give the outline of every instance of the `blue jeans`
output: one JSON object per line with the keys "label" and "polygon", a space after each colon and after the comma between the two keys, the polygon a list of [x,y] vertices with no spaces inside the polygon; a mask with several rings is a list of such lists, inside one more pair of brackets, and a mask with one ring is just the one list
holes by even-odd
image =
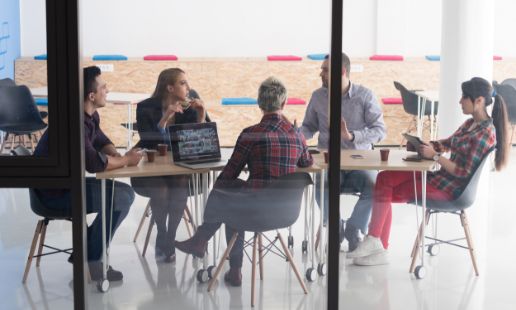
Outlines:
{"label": "blue jeans", "polygon": [[[351,170],[349,171],[341,171],[340,176],[340,193],[359,193],[360,197],[355,205],[351,216],[348,220],[347,223],[360,230],[366,235],[372,210],[373,192],[377,174],[379,174],[375,171],[357,170]],[[325,183],[324,206],[324,223],[327,223],[328,215],[329,196],[328,189],[328,179],[326,176]],[[321,205],[320,200],[321,193],[319,183],[318,183],[315,190],[316,200],[319,206]],[[317,175],[317,181],[320,182],[320,175]]]}
{"label": "blue jeans", "polygon": [[[86,210],[88,214],[93,213],[97,213],[95,219],[87,229],[87,256],[89,262],[98,261],[102,258],[102,237],[101,214],[101,181],[91,177],[85,179],[86,187]],[[123,220],[127,215],[135,197],[133,189],[127,184],[110,180],[106,180],[106,225],[109,225],[111,213],[111,202],[113,183],[115,187],[113,208],[112,212],[113,216],[110,236],[109,232],[109,227],[106,228],[106,247],[108,247],[113,235]],[[70,191],[66,191],[64,195],[60,197],[45,197],[40,194],[39,197],[43,204],[49,208],[62,209],[71,209]]]}

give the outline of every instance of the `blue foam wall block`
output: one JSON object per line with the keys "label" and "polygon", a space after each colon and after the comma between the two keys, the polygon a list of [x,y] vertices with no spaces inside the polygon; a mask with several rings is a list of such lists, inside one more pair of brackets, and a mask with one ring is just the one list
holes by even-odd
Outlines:
{"label": "blue foam wall block", "polygon": [[440,55],[429,55],[425,56],[426,59],[430,61],[440,61]]}
{"label": "blue foam wall block", "polygon": [[225,105],[240,105],[257,104],[257,100],[255,98],[243,97],[239,97],[237,98],[222,98],[222,104]]}
{"label": "blue foam wall block", "polygon": [[35,98],[35,101],[36,105],[44,106],[48,106],[48,98]]}
{"label": "blue foam wall block", "polygon": [[128,59],[127,56],[121,55],[95,55],[91,58],[95,61],[100,61],[104,60],[113,61],[127,60]]}
{"label": "blue foam wall block", "polygon": [[47,54],[40,54],[42,55],[38,55],[34,56],[34,59],[37,60],[47,60]]}
{"label": "blue foam wall block", "polygon": [[327,54],[311,54],[307,55],[308,58],[312,60],[324,60]]}

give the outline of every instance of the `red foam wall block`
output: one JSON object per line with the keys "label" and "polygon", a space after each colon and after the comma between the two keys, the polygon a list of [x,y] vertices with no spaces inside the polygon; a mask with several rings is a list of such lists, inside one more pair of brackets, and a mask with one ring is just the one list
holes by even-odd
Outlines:
{"label": "red foam wall block", "polygon": [[369,57],[370,60],[385,61],[402,61],[404,60],[403,56],[399,55],[374,55]]}

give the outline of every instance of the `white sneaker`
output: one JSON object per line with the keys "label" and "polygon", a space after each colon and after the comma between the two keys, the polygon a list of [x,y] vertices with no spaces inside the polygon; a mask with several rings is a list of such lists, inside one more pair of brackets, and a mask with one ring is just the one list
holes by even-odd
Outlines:
{"label": "white sneaker", "polygon": [[382,243],[379,238],[377,238],[370,236],[366,236],[362,242],[360,242],[355,250],[347,253],[347,258],[355,258],[368,256],[373,254],[377,254],[386,251],[383,247]]}
{"label": "white sneaker", "polygon": [[360,266],[369,266],[384,265],[389,263],[388,260],[387,251],[385,251],[378,253],[363,257],[358,257],[353,259],[353,264]]}

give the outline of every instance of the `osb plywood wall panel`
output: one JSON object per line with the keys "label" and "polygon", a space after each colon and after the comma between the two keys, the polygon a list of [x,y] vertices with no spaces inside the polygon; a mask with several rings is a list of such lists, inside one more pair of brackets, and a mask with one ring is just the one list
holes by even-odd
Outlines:
{"label": "osb plywood wall panel", "polygon": [[[220,102],[222,97],[256,97],[259,84],[266,78],[272,75],[277,77],[285,83],[290,97],[302,98],[308,101],[313,90],[320,87],[320,61],[305,60],[297,62],[270,62],[260,59],[248,58],[238,59],[183,59],[179,61],[158,61],[154,62],[138,60],[100,62],[84,61],[85,66],[103,63],[114,64],[114,72],[104,72],[103,76],[111,91],[147,93],[152,93],[159,73],[165,68],[178,67],[185,71],[191,87],[197,90],[207,105],[210,116],[218,123],[222,145],[234,145],[238,135],[242,129],[259,121],[262,116],[257,106],[222,106]],[[400,62],[384,62],[358,58],[352,60],[352,64],[363,66],[363,71],[350,73],[352,81],[363,85],[373,90],[383,110],[388,133],[382,144],[395,144],[400,142],[400,133],[405,131],[411,118],[403,111],[402,105],[385,105],[380,102],[382,97],[400,97],[399,92],[393,87],[393,81],[397,80],[410,89],[419,89],[434,90],[439,88],[439,62],[432,62],[419,58],[410,59]],[[119,124],[127,121],[127,106],[109,105],[99,111],[102,117],[102,127],[118,146],[126,145],[127,131]],[[46,86],[46,62],[29,59],[18,59],[16,63],[16,82],[31,87]],[[498,80],[516,76],[515,68],[516,60],[502,60],[494,63],[494,78]],[[288,118],[302,123],[306,106],[287,106],[285,112]],[[316,145],[315,138],[308,142]],[[136,134],[134,141],[139,140]]]}

